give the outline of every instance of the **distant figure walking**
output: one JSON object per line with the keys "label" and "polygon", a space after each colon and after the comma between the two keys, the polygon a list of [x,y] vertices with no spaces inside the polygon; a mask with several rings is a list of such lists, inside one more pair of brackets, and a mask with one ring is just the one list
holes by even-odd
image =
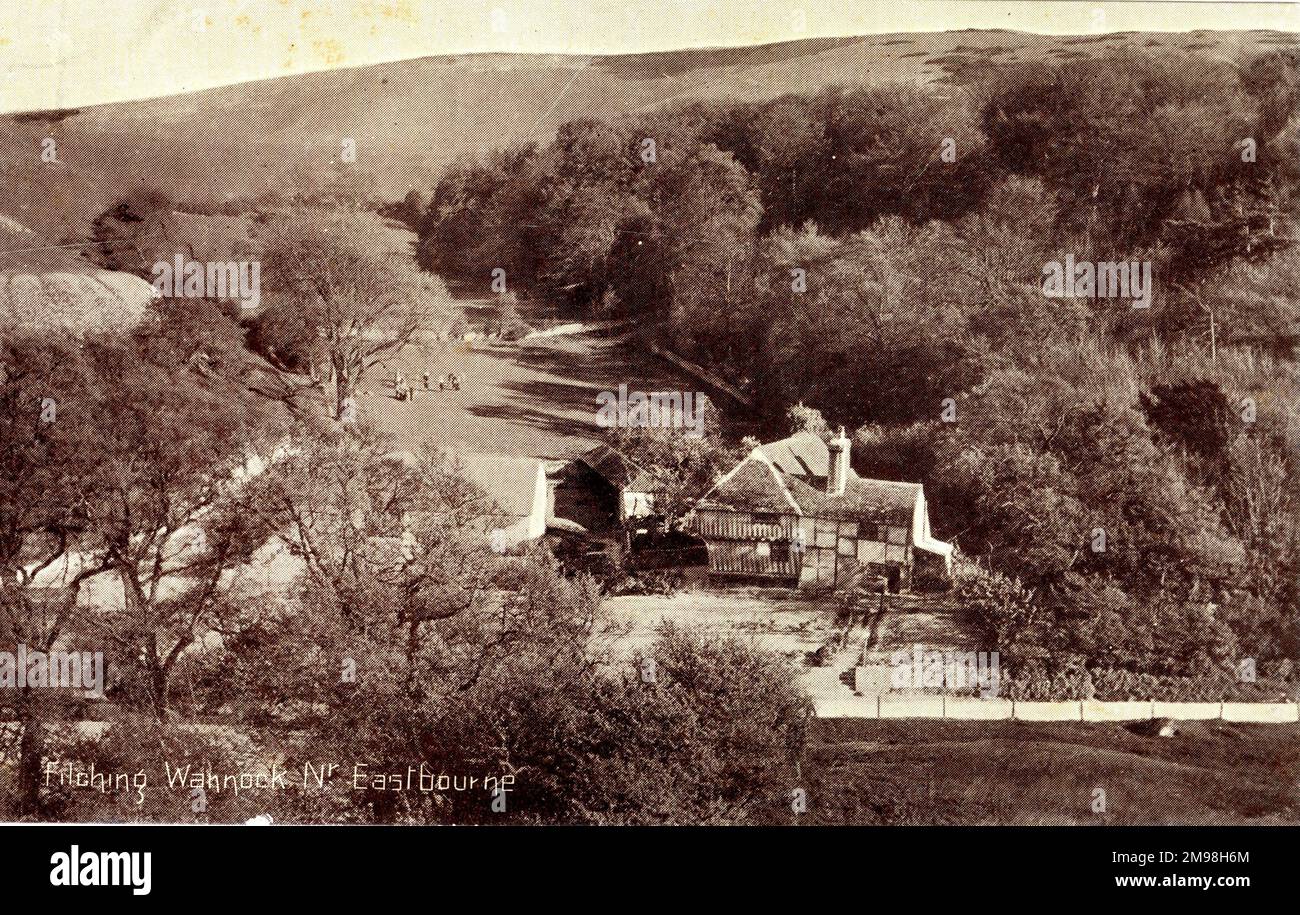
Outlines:
{"label": "distant figure walking", "polygon": [[422,378],[423,382],[423,386],[425,390],[430,390],[430,374],[427,370],[423,372]]}

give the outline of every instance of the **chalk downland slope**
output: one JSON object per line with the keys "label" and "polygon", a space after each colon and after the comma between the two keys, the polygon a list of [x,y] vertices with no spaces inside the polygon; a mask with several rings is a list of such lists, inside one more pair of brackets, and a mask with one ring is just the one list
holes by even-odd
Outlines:
{"label": "chalk downland slope", "polygon": [[[558,125],[578,117],[604,118],[694,99],[758,100],[835,85],[854,86],[899,81],[948,84],[965,82],[987,64],[1096,57],[1120,48],[1141,48],[1234,61],[1250,52],[1297,45],[1296,35],[1273,32],[1122,33],[1072,37],[982,30],[797,40],[758,47],[698,49],[609,57],[484,54],[432,57],[213,88],[178,96],[0,118],[0,185],[9,190],[0,211],[51,237],[83,236],[91,219],[127,190],[149,183],[176,199],[218,202],[231,197],[305,188],[338,169],[342,140],[355,140],[358,159],[354,169],[373,177],[376,192],[394,201],[413,188],[427,191],[450,160],[516,142],[549,140]],[[44,138],[57,140],[59,163],[43,163],[40,154]]]}
{"label": "chalk downland slope", "polygon": [[12,219],[0,217],[0,329],[15,326],[31,329],[57,328],[79,332],[103,328],[132,326],[140,320],[152,296],[152,284],[134,275],[100,269],[86,260],[76,251],[56,245]]}

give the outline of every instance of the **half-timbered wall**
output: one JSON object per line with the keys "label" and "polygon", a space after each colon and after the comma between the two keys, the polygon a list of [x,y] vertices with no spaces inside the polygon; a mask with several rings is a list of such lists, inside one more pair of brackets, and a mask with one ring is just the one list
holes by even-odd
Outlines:
{"label": "half-timbered wall", "polygon": [[910,529],[905,526],[869,524],[786,514],[763,513],[702,508],[695,516],[693,530],[708,543],[711,570],[717,573],[776,577],[796,579],[801,587],[834,587],[863,565],[908,567],[911,562]]}

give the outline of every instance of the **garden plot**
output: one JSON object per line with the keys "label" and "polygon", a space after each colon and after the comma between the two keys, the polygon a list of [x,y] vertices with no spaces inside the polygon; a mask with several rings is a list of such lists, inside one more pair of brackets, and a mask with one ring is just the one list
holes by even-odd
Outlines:
{"label": "garden plot", "polygon": [[[852,667],[859,648],[852,636],[843,648],[824,650],[821,664],[814,663],[813,658],[844,629],[835,625],[831,603],[795,592],[758,589],[688,591],[672,595],[636,595],[609,598],[604,606],[611,619],[610,632],[601,639],[619,654],[627,655],[639,649],[648,650],[663,623],[696,629],[716,636],[736,638],[754,646],[779,653],[793,662],[814,700],[846,696],[850,690],[839,677]],[[860,626],[853,631],[861,635]]]}

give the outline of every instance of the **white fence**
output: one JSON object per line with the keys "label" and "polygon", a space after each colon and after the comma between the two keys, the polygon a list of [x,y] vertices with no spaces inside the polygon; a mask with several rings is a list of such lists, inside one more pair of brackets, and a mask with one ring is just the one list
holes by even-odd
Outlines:
{"label": "white fence", "polygon": [[918,694],[884,694],[876,696],[857,696],[818,700],[817,713],[820,718],[990,720],[1053,721],[1133,721],[1167,718],[1177,720],[1217,720],[1259,723],[1291,723],[1300,721],[1300,706],[1295,703],[1121,701],[1117,702],[1083,701],[1049,702]]}

